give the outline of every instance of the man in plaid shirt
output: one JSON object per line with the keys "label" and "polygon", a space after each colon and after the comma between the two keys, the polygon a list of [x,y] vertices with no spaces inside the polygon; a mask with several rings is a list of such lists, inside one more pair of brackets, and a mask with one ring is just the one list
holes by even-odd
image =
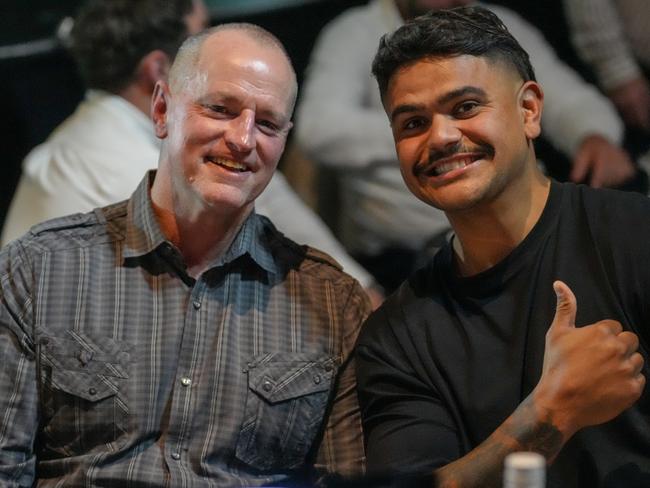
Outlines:
{"label": "man in plaid shirt", "polygon": [[0,329],[2,356],[0,371],[0,482],[2,486],[78,486],[183,487],[311,484],[327,471],[350,476],[363,470],[364,457],[351,353],[359,328],[369,309],[362,288],[325,254],[284,238],[266,218],[254,214],[254,202],[271,178],[286,142],[297,89],[295,74],[284,48],[272,34],[250,24],[227,24],[192,37],[184,43],[170,71],[169,82],[157,82],[151,108],[156,134],[162,141],[158,170],[147,175],[129,201],[40,224],[0,252]]}

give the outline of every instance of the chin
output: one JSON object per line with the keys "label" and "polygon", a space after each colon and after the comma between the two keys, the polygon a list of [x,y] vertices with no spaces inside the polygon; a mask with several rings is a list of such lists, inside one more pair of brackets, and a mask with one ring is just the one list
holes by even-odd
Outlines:
{"label": "chin", "polygon": [[452,189],[450,188],[443,191],[436,192],[436,194],[416,193],[416,196],[425,203],[431,206],[448,213],[470,210],[485,200],[485,195],[479,191],[468,189]]}

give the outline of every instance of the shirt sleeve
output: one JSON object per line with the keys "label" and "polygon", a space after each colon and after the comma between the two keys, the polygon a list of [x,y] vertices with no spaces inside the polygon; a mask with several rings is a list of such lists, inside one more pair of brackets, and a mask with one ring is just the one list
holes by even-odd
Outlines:
{"label": "shirt sleeve", "polygon": [[600,84],[607,90],[612,89],[625,82],[632,80],[641,76],[641,69],[637,63],[626,38],[621,18],[612,0],[563,0],[567,19],[571,29],[571,37],[576,50],[583,60],[593,68]]}
{"label": "shirt sleeve", "polygon": [[31,271],[27,265],[20,244],[17,242],[4,248],[0,255],[0,358],[0,424],[0,485],[8,488],[30,486],[34,482],[36,461],[33,447],[38,425],[38,400],[35,361],[35,349],[30,334],[33,315],[32,296],[29,289]]}
{"label": "shirt sleeve", "polygon": [[310,61],[297,114],[296,135],[301,146],[311,158],[320,163],[334,167],[357,169],[365,168],[375,163],[396,162],[396,154],[388,118],[382,109],[375,107],[367,101],[368,87],[373,81],[371,77],[371,63],[381,35],[372,35],[378,28],[372,25],[364,25],[370,21],[360,16],[359,11],[344,14],[325,27],[315,45]]}
{"label": "shirt sleeve", "polygon": [[495,6],[489,7],[499,16],[511,33],[528,53],[538,80],[545,94],[542,121],[542,131],[554,145],[571,158],[588,135],[601,135],[614,144],[620,144],[623,136],[623,124],[612,103],[593,86],[587,83],[572,69],[558,58],[553,49],[538,29],[511,10]]}
{"label": "shirt sleeve", "polygon": [[362,412],[368,467],[368,472],[374,474],[413,473],[427,473],[460,457],[460,445],[452,417],[432,386],[421,379],[411,366],[409,357],[390,330],[384,311],[380,308],[366,323],[363,336],[357,348],[357,373],[360,405]]}
{"label": "shirt sleeve", "polygon": [[342,336],[342,350],[343,360],[337,376],[334,398],[331,410],[328,416],[327,423],[317,455],[315,465],[316,470],[320,472],[336,473],[343,476],[351,477],[360,475],[365,472],[365,460],[361,419],[357,395],[355,372],[355,360],[352,353],[361,325],[369,313],[370,306],[367,298],[357,283],[355,283],[341,319],[345,330]]}

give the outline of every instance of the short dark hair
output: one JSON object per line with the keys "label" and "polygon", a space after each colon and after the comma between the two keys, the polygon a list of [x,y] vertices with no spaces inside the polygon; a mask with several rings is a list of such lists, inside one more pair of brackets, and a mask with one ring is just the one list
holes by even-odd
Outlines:
{"label": "short dark hair", "polygon": [[153,50],[161,50],[173,59],[178,48],[188,34],[185,17],[193,8],[192,0],[91,0],[78,12],[71,34],[71,52],[88,87],[100,89],[116,93],[128,85],[133,79],[138,65],[143,57]]}
{"label": "short dark hair", "polygon": [[472,6],[443,10],[433,11],[413,19],[393,32],[382,37],[372,65],[372,72],[378,83],[382,99],[384,98],[390,79],[398,69],[415,61],[426,58],[451,57],[464,55],[481,56],[496,59],[509,64],[517,71],[524,81],[535,80],[535,75],[527,53],[510,33],[502,22],[495,14],[483,7]]}

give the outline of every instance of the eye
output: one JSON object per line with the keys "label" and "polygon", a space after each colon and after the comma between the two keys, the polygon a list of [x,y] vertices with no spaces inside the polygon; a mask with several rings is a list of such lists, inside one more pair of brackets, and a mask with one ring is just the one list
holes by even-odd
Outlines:
{"label": "eye", "polygon": [[279,132],[279,127],[274,123],[268,120],[259,120],[255,123],[261,128],[264,133],[271,134],[275,134]]}
{"label": "eye", "polygon": [[406,131],[410,131],[415,130],[425,125],[425,120],[421,117],[414,117],[412,118],[406,119],[402,125],[402,130]]}
{"label": "eye", "polygon": [[209,111],[213,114],[216,114],[221,115],[221,114],[225,115],[229,114],[228,108],[222,105],[208,105],[207,107]]}
{"label": "eye", "polygon": [[466,118],[471,116],[476,110],[479,106],[479,102],[472,100],[468,100],[462,102],[454,107],[454,115],[459,118]]}

